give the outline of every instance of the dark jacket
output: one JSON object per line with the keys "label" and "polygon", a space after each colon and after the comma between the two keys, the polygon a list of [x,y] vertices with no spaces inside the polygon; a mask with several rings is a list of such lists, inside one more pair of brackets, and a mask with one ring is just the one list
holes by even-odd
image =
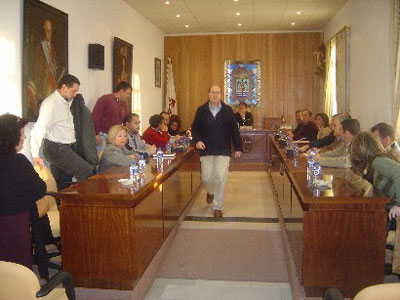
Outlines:
{"label": "dark jacket", "polygon": [[299,130],[299,132],[294,133],[294,135],[293,139],[295,140],[299,140],[303,138],[304,138],[307,140],[312,141],[316,139],[318,134],[318,129],[316,125],[313,121],[309,121],[307,124],[303,124],[303,125]]}
{"label": "dark jacket", "polygon": [[76,140],[77,154],[81,157],[91,165],[96,166],[98,162],[95,134],[95,131],[92,116],[89,109],[86,106],[82,94],[77,94],[72,103],[71,108],[71,112],[73,116],[74,126],[75,130]]}
{"label": "dark jacket", "polygon": [[309,143],[309,147],[312,148],[314,147],[321,148],[329,145],[332,144],[335,139],[333,132],[332,131],[329,135],[323,138],[312,141]]}
{"label": "dark jacket", "polygon": [[232,110],[229,106],[222,102],[221,103],[221,108],[215,118],[209,108],[209,101],[208,101],[197,109],[192,128],[192,134],[194,143],[201,141],[205,144],[206,148],[205,150],[200,150],[200,156],[213,155],[220,155],[231,156],[231,144],[233,143],[235,151],[243,151],[239,130]]}
{"label": "dark jacket", "polygon": [[245,114],[245,118],[244,119],[240,116],[239,112],[237,112],[234,114],[236,122],[240,125],[238,126],[253,126],[253,116],[250,112],[246,112]]}
{"label": "dark jacket", "polygon": [[13,153],[9,155],[5,155],[0,158],[0,215],[13,215],[21,213],[29,209],[34,203],[45,195],[46,191],[46,184],[35,171],[27,158],[22,154]]}

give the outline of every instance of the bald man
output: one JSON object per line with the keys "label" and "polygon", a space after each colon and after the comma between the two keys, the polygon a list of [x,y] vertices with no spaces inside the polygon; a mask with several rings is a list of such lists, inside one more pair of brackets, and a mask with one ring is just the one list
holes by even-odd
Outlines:
{"label": "bald man", "polygon": [[238,128],[232,109],[221,100],[222,96],[222,92],[220,86],[212,86],[209,90],[208,97],[208,101],[197,109],[194,121],[192,127],[192,136],[197,149],[199,148],[201,165],[201,177],[207,192],[207,196],[206,200],[208,204],[213,204],[214,217],[221,218],[224,201],[224,192],[231,154],[231,144],[234,144],[235,157],[240,157],[242,151],[242,145]]}

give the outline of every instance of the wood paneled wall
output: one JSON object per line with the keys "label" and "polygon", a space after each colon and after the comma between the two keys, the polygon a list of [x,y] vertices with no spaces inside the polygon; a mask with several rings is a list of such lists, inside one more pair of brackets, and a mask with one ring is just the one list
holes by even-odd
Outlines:
{"label": "wood paneled wall", "polygon": [[295,120],[294,115],[295,110],[303,108],[310,108],[314,114],[323,110],[323,101],[324,79],[319,75],[315,75],[316,59],[313,54],[318,48],[323,37],[323,33],[276,33],[254,34],[228,34],[185,36],[167,36],[164,40],[164,63],[169,55],[172,59],[179,114],[182,120],[182,128],[190,128],[197,107],[208,100],[208,88],[212,85],[220,85],[223,89],[224,77],[224,60],[261,60],[261,92],[262,100],[259,107],[248,109],[253,113],[255,125],[263,126],[265,117],[279,117],[283,114],[290,124],[294,124]]}

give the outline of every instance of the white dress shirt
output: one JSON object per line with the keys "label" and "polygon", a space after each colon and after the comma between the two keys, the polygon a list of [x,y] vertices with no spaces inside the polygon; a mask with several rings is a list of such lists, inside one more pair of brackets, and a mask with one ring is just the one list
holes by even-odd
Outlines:
{"label": "white dress shirt", "polygon": [[37,122],[35,123],[31,132],[31,151],[32,157],[39,157],[39,150],[41,146],[43,138],[47,139],[53,142],[65,144],[71,144],[76,142],[73,118],[70,108],[72,101],[67,101],[61,96],[57,90],[56,90],[42,102]]}

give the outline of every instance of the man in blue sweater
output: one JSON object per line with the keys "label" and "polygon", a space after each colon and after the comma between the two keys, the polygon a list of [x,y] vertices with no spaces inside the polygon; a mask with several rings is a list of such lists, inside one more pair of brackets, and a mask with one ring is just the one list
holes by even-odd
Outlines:
{"label": "man in blue sweater", "polygon": [[237,124],[232,109],[221,100],[222,92],[220,86],[212,86],[209,90],[209,100],[197,109],[194,121],[192,127],[192,132],[193,138],[196,148],[200,150],[201,172],[201,177],[207,192],[207,204],[213,204],[214,217],[218,218],[222,217],[222,210],[224,202],[224,193],[231,153],[231,146],[233,142],[235,157],[240,157],[242,151],[242,144]]}

